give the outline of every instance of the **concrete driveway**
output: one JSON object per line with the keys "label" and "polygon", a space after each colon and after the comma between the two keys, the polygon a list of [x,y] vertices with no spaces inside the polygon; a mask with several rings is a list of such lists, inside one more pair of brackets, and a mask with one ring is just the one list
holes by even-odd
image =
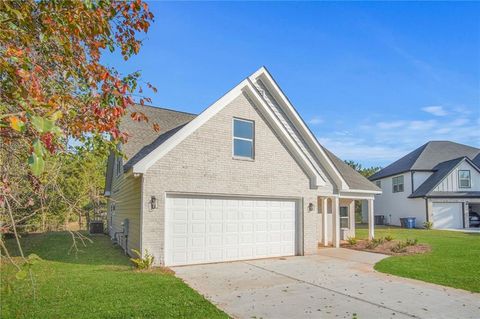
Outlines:
{"label": "concrete driveway", "polygon": [[372,265],[387,256],[344,249],[331,249],[321,249],[317,255],[247,261],[178,267],[173,268],[177,275],[193,288],[234,318],[381,318],[446,318],[450,319],[471,318],[480,318],[480,294],[473,294],[465,291],[379,273],[374,271]]}

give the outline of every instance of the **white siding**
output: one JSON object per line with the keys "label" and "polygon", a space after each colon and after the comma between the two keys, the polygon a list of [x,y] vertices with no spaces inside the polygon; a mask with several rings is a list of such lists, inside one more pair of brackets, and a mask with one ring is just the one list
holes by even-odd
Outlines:
{"label": "white siding", "polygon": [[427,178],[431,176],[434,173],[430,172],[415,171],[413,174],[413,191],[414,191],[421,185],[425,182]]}
{"label": "white siding", "polygon": [[[444,179],[433,191],[448,192],[461,192],[476,191],[480,191],[480,173],[467,162],[463,161],[447,176]],[[460,188],[458,185],[459,180],[458,177],[458,170],[469,170],[471,175],[471,188]]]}
{"label": "white siding", "polygon": [[[422,225],[426,220],[426,204],[424,199],[418,198],[412,199],[407,197],[412,193],[411,172],[401,174],[381,179],[382,195],[375,195],[374,208],[374,215],[384,215],[387,223],[394,225],[400,226],[400,218],[409,217],[416,217],[416,227],[422,227]],[[400,175],[404,175],[404,191],[395,193],[392,192],[392,178]]]}

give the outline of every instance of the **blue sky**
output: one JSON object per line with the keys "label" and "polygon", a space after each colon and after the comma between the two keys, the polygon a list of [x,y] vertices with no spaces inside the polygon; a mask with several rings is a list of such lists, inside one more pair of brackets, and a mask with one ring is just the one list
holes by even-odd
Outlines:
{"label": "blue sky", "polygon": [[441,3],[433,2],[411,3],[350,2],[328,3],[243,2],[227,3],[212,2],[204,3],[150,3],[156,21],[144,39],[144,45],[139,55],[125,63],[112,56],[106,60],[125,73],[141,69],[143,80],[151,82],[158,88],[158,93],[152,96],[154,105],[196,113],[200,112],[243,79],[263,65],[267,67],[322,144],[342,158],[355,160],[365,165],[385,165],[405,154],[429,140],[451,140],[480,147],[480,18],[480,3]]}

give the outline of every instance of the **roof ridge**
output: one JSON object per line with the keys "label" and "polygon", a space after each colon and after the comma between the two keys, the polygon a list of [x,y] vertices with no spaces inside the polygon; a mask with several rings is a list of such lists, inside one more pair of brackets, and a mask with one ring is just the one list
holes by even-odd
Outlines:
{"label": "roof ridge", "polygon": [[414,166],[415,168],[415,165],[421,156],[425,151],[427,148],[433,141],[428,141],[428,142],[422,145],[413,151],[414,152],[419,149],[422,148],[415,160],[410,167],[410,169],[411,171]]}
{"label": "roof ridge", "polygon": [[143,104],[135,103],[136,106],[150,107],[151,108],[164,110],[172,112],[181,113],[185,114],[190,115],[198,116],[198,114],[189,112],[176,110],[171,108],[164,107],[151,105],[147,104]]}

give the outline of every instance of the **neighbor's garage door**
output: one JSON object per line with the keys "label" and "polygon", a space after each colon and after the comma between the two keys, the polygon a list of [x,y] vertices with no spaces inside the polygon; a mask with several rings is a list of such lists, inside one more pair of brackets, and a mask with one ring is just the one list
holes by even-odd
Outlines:
{"label": "neighbor's garage door", "polygon": [[292,200],[256,199],[243,199],[212,197],[167,197],[166,210],[165,265],[180,265],[238,260],[295,255],[296,202]]}
{"label": "neighbor's garage door", "polygon": [[463,228],[463,212],[462,203],[433,203],[433,227],[439,229],[444,229],[449,228],[454,229]]}

